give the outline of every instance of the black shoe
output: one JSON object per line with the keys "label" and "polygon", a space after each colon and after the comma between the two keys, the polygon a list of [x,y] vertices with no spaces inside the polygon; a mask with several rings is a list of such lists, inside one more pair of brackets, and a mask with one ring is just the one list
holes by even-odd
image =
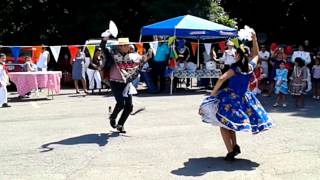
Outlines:
{"label": "black shoe", "polygon": [[235,160],[234,156],[235,158],[235,155],[233,151],[231,152],[229,152],[224,159],[224,160],[229,161],[234,161]]}
{"label": "black shoe", "polygon": [[8,105],[8,103],[4,103],[2,106],[2,108],[7,108],[12,106]]}
{"label": "black shoe", "polygon": [[236,156],[241,153],[240,146],[236,144],[233,149],[234,155]]}
{"label": "black shoe", "polygon": [[126,131],[125,132],[124,127],[121,125],[119,125],[118,124],[117,129],[119,132],[120,133],[124,133],[125,135]]}
{"label": "black shoe", "polygon": [[114,128],[116,128],[117,127],[115,119],[109,118],[111,127]]}

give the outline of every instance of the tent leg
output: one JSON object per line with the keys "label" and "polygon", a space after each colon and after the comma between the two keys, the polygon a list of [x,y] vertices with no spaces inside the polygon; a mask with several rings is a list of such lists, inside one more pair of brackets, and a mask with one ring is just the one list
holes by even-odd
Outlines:
{"label": "tent leg", "polygon": [[172,95],[173,87],[173,70],[170,75],[170,81],[171,79],[170,88],[170,95]]}
{"label": "tent leg", "polygon": [[198,38],[198,46],[197,59],[197,65],[198,69],[200,66],[200,62],[199,55],[200,57],[199,53],[200,47],[199,49],[200,43],[199,45],[200,40]]}
{"label": "tent leg", "polygon": [[142,39],[142,34],[140,34],[139,41],[140,43]]}

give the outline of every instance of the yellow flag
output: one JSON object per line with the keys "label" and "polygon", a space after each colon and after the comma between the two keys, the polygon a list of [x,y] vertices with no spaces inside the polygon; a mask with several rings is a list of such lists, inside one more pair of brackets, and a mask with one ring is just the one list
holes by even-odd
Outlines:
{"label": "yellow flag", "polygon": [[175,40],[175,37],[169,37],[168,42],[169,47],[171,45],[172,45]]}
{"label": "yellow flag", "polygon": [[87,45],[86,48],[88,49],[90,57],[91,57],[91,60],[93,58],[96,46],[94,45]]}
{"label": "yellow flag", "polygon": [[231,39],[231,42],[233,42],[235,47],[238,48],[239,46],[239,42],[237,38],[233,38],[235,39]]}

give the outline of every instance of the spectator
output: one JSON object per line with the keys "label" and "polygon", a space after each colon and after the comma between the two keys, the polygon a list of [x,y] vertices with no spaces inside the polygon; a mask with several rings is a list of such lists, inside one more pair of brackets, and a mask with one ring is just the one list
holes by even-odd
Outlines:
{"label": "spectator", "polygon": [[290,94],[294,96],[295,98],[295,103],[296,107],[303,107],[304,105],[304,96],[307,85],[307,81],[308,75],[307,67],[305,65],[304,60],[298,57],[295,61],[295,66],[291,78],[290,76],[291,81],[290,83],[289,90]]}
{"label": "spectator", "polygon": [[33,61],[32,60],[31,57],[27,56],[25,58],[24,71],[27,72],[33,72],[37,71],[37,68],[35,64],[31,62]]}
{"label": "spectator", "polygon": [[315,60],[315,63],[312,68],[312,77],[313,93],[313,99],[315,99],[319,100],[320,98],[320,88],[319,90],[320,86],[320,59],[318,56]]}
{"label": "spectator", "polygon": [[90,62],[90,63],[88,67],[87,72],[89,83],[89,90],[93,91],[92,92],[93,95],[94,93],[94,82],[96,82],[96,87],[99,91],[100,94],[101,92],[102,85],[101,82],[101,75],[100,70],[101,72],[101,66],[103,59],[101,48],[99,48],[95,51],[94,56]]}
{"label": "spectator", "polygon": [[[159,46],[158,46],[156,54],[154,58],[154,63],[152,63],[152,76],[153,82],[160,91],[164,91],[166,90],[166,86],[165,71],[167,66],[167,62],[169,58],[170,50],[167,42],[159,42]],[[160,81],[160,85],[158,88],[158,81]]]}
{"label": "spectator", "polygon": [[285,66],[285,61],[281,61],[280,64],[280,69],[276,69],[276,73],[275,80],[276,84],[275,85],[275,94],[277,94],[277,96],[276,103],[272,106],[276,107],[282,104],[283,107],[286,107],[286,100],[285,96],[288,92],[288,87],[287,82],[288,78],[287,80],[288,71]]}
{"label": "spectator", "polygon": [[83,89],[85,94],[87,94],[86,80],[85,75],[86,70],[85,61],[85,54],[79,50],[75,59],[72,64],[72,79],[74,80],[74,84],[76,89],[76,93],[79,94],[79,88],[78,81],[81,80]]}
{"label": "spectator", "polygon": [[284,49],[281,47],[280,47],[275,50],[274,54],[272,54],[272,58],[270,62],[271,66],[271,73],[269,75],[270,86],[269,89],[268,96],[271,96],[274,91],[275,85],[275,81],[274,79],[276,75],[276,70],[279,69],[280,69],[280,63],[283,61],[287,62],[287,56],[284,52]]}
{"label": "spectator", "polygon": [[38,72],[39,71],[47,71],[49,60],[50,62],[50,55],[49,51],[47,51],[45,47],[42,47],[42,53],[40,54],[39,59],[37,63]]}
{"label": "spectator", "polygon": [[2,53],[0,53],[0,107],[4,108],[8,107],[12,107],[9,105],[8,104],[7,90],[6,86],[10,84],[9,81],[8,72],[7,68],[5,64],[6,59],[6,55]]}
{"label": "spectator", "polygon": [[263,74],[261,81],[261,90],[263,93],[266,89],[267,91],[268,78],[269,70],[269,66],[270,54],[266,49],[265,45],[261,45],[261,50],[259,52],[259,60],[261,63],[262,74]]}

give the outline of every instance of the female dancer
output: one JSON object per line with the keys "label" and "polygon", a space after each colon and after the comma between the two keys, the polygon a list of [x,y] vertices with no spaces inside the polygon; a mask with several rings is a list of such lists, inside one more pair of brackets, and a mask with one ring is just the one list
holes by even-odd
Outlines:
{"label": "female dancer", "polygon": [[[256,35],[252,32],[252,41],[253,47],[251,53],[252,60],[249,63],[249,57],[248,50],[241,45],[236,51],[235,59],[236,61],[227,72],[226,72],[220,77],[211,93],[218,101],[218,109],[216,115],[216,120],[215,120],[220,127],[221,134],[228,152],[225,158],[225,160],[231,161],[235,159],[234,157],[240,153],[240,148],[237,144],[236,136],[236,132],[241,131],[250,131],[254,134],[256,134],[271,127],[272,125],[271,118],[268,117],[266,112],[258,100],[252,92],[248,91],[248,84],[258,60],[258,45]],[[228,87],[222,90],[218,91],[221,86],[227,79],[229,82]]]}

